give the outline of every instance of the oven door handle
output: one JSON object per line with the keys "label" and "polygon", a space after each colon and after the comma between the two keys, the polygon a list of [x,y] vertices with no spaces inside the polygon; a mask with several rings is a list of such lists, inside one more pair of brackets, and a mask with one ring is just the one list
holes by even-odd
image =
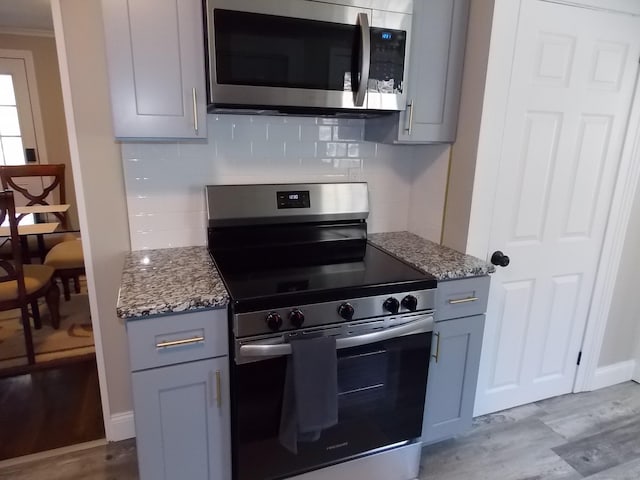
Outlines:
{"label": "oven door handle", "polygon": [[[356,336],[340,338],[336,339],[336,348],[340,349],[360,346],[388,340],[402,336],[429,332],[433,331],[434,323],[434,319],[432,314],[406,324]],[[277,343],[275,344],[264,344],[242,345],[239,349],[239,354],[244,357],[269,357],[289,355],[292,353],[291,345],[287,343]]]}

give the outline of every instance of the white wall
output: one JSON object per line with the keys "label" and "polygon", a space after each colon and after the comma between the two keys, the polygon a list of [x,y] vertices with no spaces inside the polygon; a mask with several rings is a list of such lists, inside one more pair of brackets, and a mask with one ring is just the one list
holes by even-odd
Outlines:
{"label": "white wall", "polygon": [[[439,242],[448,162],[448,148],[441,146],[392,146],[363,141],[365,120],[282,116],[208,115],[209,141],[158,143],[122,143],[132,250],[206,244],[204,184],[363,181],[369,182],[371,206],[369,232],[406,230],[411,228]],[[426,207],[411,213],[412,198]],[[412,197],[414,177],[420,180]]]}
{"label": "white wall", "polygon": [[108,387],[110,414],[129,411],[132,407],[128,354],[125,327],[116,316],[116,304],[124,257],[129,248],[129,240],[124,186],[119,145],[114,140],[111,118],[101,10],[99,0],[61,0],[53,2],[58,56],[61,64],[61,78],[74,179],[79,201],[78,208],[87,273],[92,319],[96,341],[98,363],[103,361],[106,368],[106,378],[101,378],[101,387],[106,383]]}

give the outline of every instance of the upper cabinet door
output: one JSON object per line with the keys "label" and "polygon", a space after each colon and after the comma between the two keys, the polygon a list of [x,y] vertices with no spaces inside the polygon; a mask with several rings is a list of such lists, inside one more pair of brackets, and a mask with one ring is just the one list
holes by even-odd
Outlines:
{"label": "upper cabinet door", "polygon": [[122,139],[129,138],[206,138],[206,101],[202,4],[200,0],[102,0],[108,66],[110,81],[113,119],[115,136]]}
{"label": "upper cabinet door", "polygon": [[454,143],[456,135],[470,0],[442,0],[438,1],[415,1],[414,6],[411,53],[408,68],[409,74],[407,83],[408,93],[406,110],[397,114],[375,118],[367,121],[365,136],[367,140],[389,143]]}

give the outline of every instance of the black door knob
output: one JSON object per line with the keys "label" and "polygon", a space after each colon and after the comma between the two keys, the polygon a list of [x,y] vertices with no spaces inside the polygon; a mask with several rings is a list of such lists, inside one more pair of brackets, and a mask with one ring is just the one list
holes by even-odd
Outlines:
{"label": "black door knob", "polygon": [[500,251],[495,251],[492,255],[491,259],[491,263],[494,265],[504,267],[508,266],[510,262],[510,258],[502,252]]}

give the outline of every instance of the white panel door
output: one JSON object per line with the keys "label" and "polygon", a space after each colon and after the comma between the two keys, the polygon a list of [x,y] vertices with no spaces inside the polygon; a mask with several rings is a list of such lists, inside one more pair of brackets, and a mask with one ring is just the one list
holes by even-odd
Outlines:
{"label": "white panel door", "polygon": [[[21,58],[14,58],[0,57],[0,165],[22,165],[26,163],[25,149],[33,149],[38,164],[38,153],[32,103],[32,96],[29,90],[30,82],[35,80],[28,78],[25,60]],[[43,188],[41,178],[24,178],[20,180],[19,185],[33,192],[41,192]],[[28,200],[19,193],[15,197],[16,205],[22,206],[27,204]]]}
{"label": "white panel door", "polygon": [[475,409],[476,416],[572,391],[590,301],[637,76],[640,53],[640,18],[535,0],[523,0],[513,65],[489,248],[489,252],[500,250],[511,257],[511,265],[498,269],[492,280]]}

